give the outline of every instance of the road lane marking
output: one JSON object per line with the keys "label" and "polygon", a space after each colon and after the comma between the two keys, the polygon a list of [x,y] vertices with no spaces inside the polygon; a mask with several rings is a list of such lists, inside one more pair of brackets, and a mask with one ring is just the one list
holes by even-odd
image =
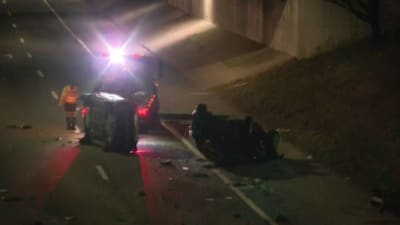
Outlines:
{"label": "road lane marking", "polygon": [[203,96],[210,95],[210,93],[208,92],[192,92],[191,95]]}
{"label": "road lane marking", "polygon": [[35,71],[37,72],[37,74],[40,78],[44,78],[45,77],[44,73],[40,70]]}
{"label": "road lane marking", "polygon": [[[232,191],[249,207],[262,219],[267,222],[271,225],[279,225],[253,201],[243,192],[238,188],[233,185],[234,182],[233,182],[218,169],[211,169],[211,170],[225,185],[229,186]],[[197,149],[197,147],[192,144],[189,140],[181,136],[178,131],[168,125],[164,122],[161,124],[179,140],[196,156],[201,159],[207,160],[205,156]]]}
{"label": "road lane marking", "polygon": [[53,90],[52,92],[51,90],[51,93],[52,97],[56,100],[58,100],[59,97],[57,93]]}
{"label": "road lane marking", "polygon": [[109,179],[109,178],[105,171],[102,167],[101,165],[97,165],[96,168],[98,172],[102,178],[103,180],[108,181]]}
{"label": "road lane marking", "polygon": [[18,26],[14,23],[13,22],[12,26],[15,30],[17,27]]}
{"label": "road lane marking", "polygon": [[22,37],[19,39],[21,44],[25,44],[25,39]]}
{"label": "road lane marking", "polygon": [[33,57],[31,53],[29,52],[27,52],[27,57],[31,59]]}
{"label": "road lane marking", "polygon": [[56,11],[50,4],[47,0],[42,0],[43,2],[48,8],[56,17],[57,19],[61,24],[70,34],[91,56],[95,56],[94,55],[90,49],[72,30],[64,21],[61,17]]}

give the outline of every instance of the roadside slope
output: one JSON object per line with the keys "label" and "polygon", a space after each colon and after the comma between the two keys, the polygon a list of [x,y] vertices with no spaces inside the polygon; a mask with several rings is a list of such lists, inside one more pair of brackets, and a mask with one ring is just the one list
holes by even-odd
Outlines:
{"label": "roadside slope", "polygon": [[[400,143],[400,106],[397,102],[400,98],[400,90],[398,86],[400,80],[398,58],[400,48],[398,36],[388,38],[380,47],[372,46],[366,41],[306,60],[291,62],[275,70],[222,87],[219,91],[225,98],[249,112],[269,127],[281,127],[290,129],[285,138],[306,151],[314,157],[326,163],[341,174],[371,187],[381,185],[393,187],[400,183],[399,149]],[[237,84],[248,84],[237,88],[231,88]]]}

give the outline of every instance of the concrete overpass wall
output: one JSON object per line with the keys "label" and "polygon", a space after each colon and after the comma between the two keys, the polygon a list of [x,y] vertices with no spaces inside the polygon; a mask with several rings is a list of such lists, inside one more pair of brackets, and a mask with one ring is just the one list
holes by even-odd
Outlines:
{"label": "concrete overpass wall", "polygon": [[165,0],[170,4],[178,8],[191,15],[204,18],[219,26],[224,29],[240,34],[258,42],[264,43],[268,46],[299,58],[309,57],[321,53],[339,46],[347,42],[361,38],[368,34],[368,26],[349,13],[345,10],[323,0]]}

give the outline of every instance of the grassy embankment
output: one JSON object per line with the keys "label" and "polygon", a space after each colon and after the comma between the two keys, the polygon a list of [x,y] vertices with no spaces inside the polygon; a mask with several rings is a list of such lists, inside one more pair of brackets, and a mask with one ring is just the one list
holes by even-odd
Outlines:
{"label": "grassy embankment", "polygon": [[245,80],[241,80],[229,85],[229,87],[238,83],[247,82],[245,86],[231,89],[226,86],[218,88],[219,93],[233,103],[244,109],[268,127],[288,128],[292,131],[284,135],[284,139],[293,143],[344,176],[350,177],[357,182],[371,187],[384,184],[389,187],[400,186],[400,76],[400,34],[392,37],[385,38],[384,43],[379,46],[372,45],[368,40],[330,52],[313,58],[291,62],[272,71]]}

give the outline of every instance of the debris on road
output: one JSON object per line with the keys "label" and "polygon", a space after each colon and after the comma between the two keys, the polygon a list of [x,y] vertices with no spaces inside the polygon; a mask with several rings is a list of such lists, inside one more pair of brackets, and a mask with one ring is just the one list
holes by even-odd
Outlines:
{"label": "debris on road", "polygon": [[62,141],[63,140],[62,137],[58,137],[57,136],[56,141]]}
{"label": "debris on road", "polygon": [[144,197],[146,196],[146,192],[142,191],[141,190],[138,194],[139,196]]}
{"label": "debris on road", "polygon": [[281,215],[278,215],[275,219],[275,221],[279,224],[290,224],[290,223],[289,219],[285,216]]}
{"label": "debris on road", "polygon": [[171,177],[169,177],[168,180],[169,182],[173,182],[171,181],[175,180]]}
{"label": "debris on road", "polygon": [[370,204],[371,202],[371,206],[380,206],[384,204],[384,203],[383,199],[379,197],[373,196],[372,198],[371,196]]}
{"label": "debris on road", "polygon": [[25,124],[21,126],[21,129],[26,129],[24,130],[28,129],[32,129],[33,127],[34,126],[30,125]]}
{"label": "debris on road", "polygon": [[67,222],[69,222],[75,219],[75,217],[71,216],[66,216],[65,218],[64,216],[64,221]]}
{"label": "debris on road", "polygon": [[209,202],[215,202],[215,199],[213,198],[206,198],[205,200]]}
{"label": "debris on road", "polygon": [[197,173],[193,173],[192,176],[192,177],[197,178],[205,178],[209,177],[208,174],[199,172],[195,172]]}
{"label": "debris on road", "polygon": [[14,202],[21,201],[21,198],[17,196],[2,196],[1,199],[2,201],[9,202]]}
{"label": "debris on road", "polygon": [[313,158],[313,156],[311,155],[307,155],[306,158],[308,160],[312,160]]}
{"label": "debris on road", "polygon": [[263,181],[259,178],[256,178],[253,180],[254,184],[259,184]]}
{"label": "debris on road", "polygon": [[189,171],[189,167],[183,166],[182,169],[184,171]]}
{"label": "debris on road", "polygon": [[226,196],[225,199],[227,200],[231,200],[234,199],[230,196]]}
{"label": "debris on road", "polygon": [[6,128],[11,129],[23,129],[25,130],[34,128],[32,127],[34,126],[27,124],[19,124],[21,125],[14,124],[10,124],[9,126],[8,124]]}
{"label": "debris on road", "polygon": [[237,219],[241,218],[241,217],[240,213],[237,213],[237,212],[233,214],[233,217]]}
{"label": "debris on road", "polygon": [[375,207],[378,208],[381,213],[389,213],[396,216],[400,216],[400,192],[396,190],[395,191],[391,191],[378,189],[373,189],[373,194],[370,200],[371,207]]}
{"label": "debris on road", "polygon": [[160,161],[160,165],[167,166],[172,166],[172,161],[168,159],[166,160],[162,160]]}
{"label": "debris on road", "polygon": [[277,128],[276,131],[278,131],[280,133],[286,133],[291,132],[291,129],[285,128]]}

